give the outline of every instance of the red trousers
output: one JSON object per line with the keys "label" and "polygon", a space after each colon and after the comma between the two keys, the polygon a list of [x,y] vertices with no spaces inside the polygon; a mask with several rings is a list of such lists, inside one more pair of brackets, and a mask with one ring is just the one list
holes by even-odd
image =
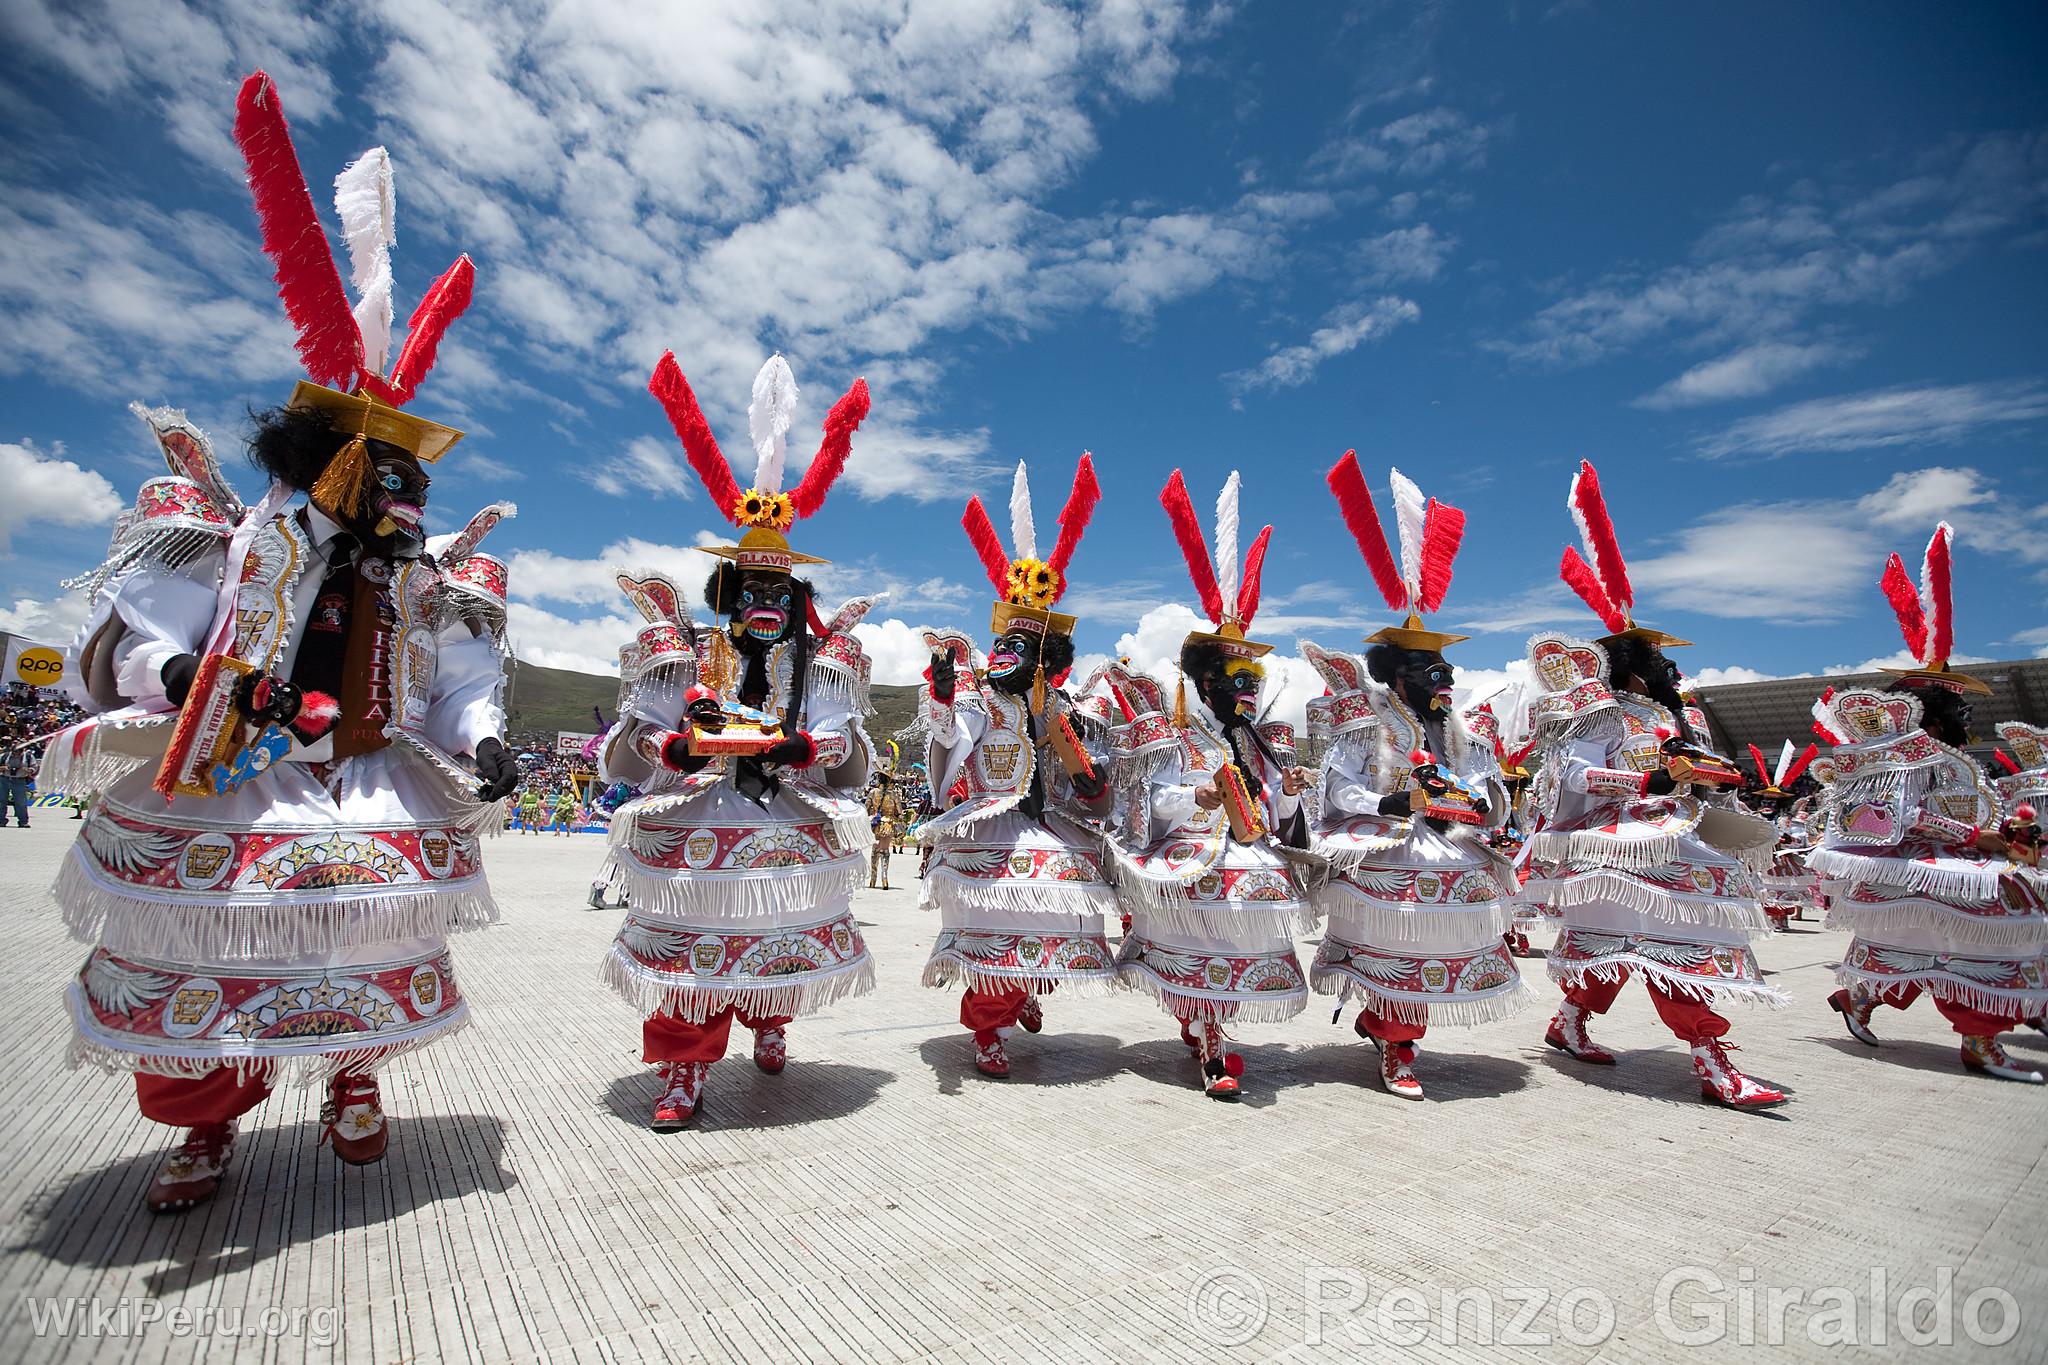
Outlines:
{"label": "red trousers", "polygon": [[135,1080],[139,1110],[145,1118],[168,1125],[188,1127],[232,1121],[255,1107],[271,1093],[271,1085],[230,1067],[220,1067],[197,1079],[136,1073]]}
{"label": "red trousers", "polygon": [[[1725,1035],[1730,1023],[1702,1002],[1668,991],[1653,978],[1645,977],[1645,984],[1659,1016],[1678,1038],[1688,1044]],[[1563,992],[1568,1002],[1593,1014],[1604,1014],[1613,1004],[1629,974],[1625,970],[1609,983],[1588,975],[1576,986],[1567,986]]]}
{"label": "red trousers", "polygon": [[673,1014],[660,1013],[643,1020],[643,1060],[647,1062],[716,1062],[725,1054],[731,1026],[736,1016],[745,1027],[754,1030],[785,1026],[791,1022],[790,1017],[756,1016],[736,1006],[729,1006],[695,1025]]}
{"label": "red trousers", "polygon": [[982,992],[969,985],[963,995],[959,1017],[962,1025],[984,1041],[983,1035],[994,1036],[996,1030],[1015,1026],[1030,992],[1020,987],[1011,987],[999,993]]}
{"label": "red trousers", "polygon": [[1406,1023],[1383,1015],[1365,1006],[1361,1011],[1361,1023],[1366,1031],[1383,1043],[1412,1043],[1424,1038],[1427,1026],[1426,1022]]}
{"label": "red trousers", "polygon": [[[2023,1021],[2019,1014],[1993,1015],[1975,1010],[1961,1004],[1936,997],[1933,1003],[1958,1035],[1980,1037],[1997,1035],[2015,1028]],[[1904,1011],[1923,993],[1917,984],[1907,983],[1873,991],[1873,996],[1881,1003]]]}

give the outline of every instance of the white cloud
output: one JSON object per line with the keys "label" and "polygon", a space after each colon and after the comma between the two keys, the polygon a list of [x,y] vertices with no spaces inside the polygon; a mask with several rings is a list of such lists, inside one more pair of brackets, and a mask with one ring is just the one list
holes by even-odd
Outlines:
{"label": "white cloud", "polygon": [[638,436],[629,441],[623,450],[615,455],[600,458],[589,475],[592,485],[611,496],[637,498],[651,496],[690,499],[700,486],[677,441],[672,437],[665,440],[652,436]]}
{"label": "white cloud", "polygon": [[872,680],[877,684],[908,685],[920,683],[931,658],[922,640],[921,630],[897,618],[892,617],[879,622],[866,621],[856,626],[853,631],[872,662]]}
{"label": "white cloud", "polygon": [[1353,255],[1364,282],[1375,286],[1400,283],[1427,282],[1435,280],[1457,244],[1456,238],[1439,232],[1426,222],[1412,227],[1393,230],[1362,241],[1355,246]]}
{"label": "white cloud", "polygon": [[1456,110],[1440,107],[1405,116],[1369,130],[1350,133],[1331,140],[1310,159],[1311,169],[1331,180],[1346,180],[1366,175],[1389,174],[1421,178],[1454,169],[1470,170],[1483,166],[1490,148],[1506,134],[1509,125],[1478,123]]}
{"label": "white cloud", "polygon": [[41,643],[60,648],[69,642],[86,619],[88,601],[82,594],[71,593],[49,601],[26,598],[17,598],[11,608],[0,606],[0,629]]}
{"label": "white cloud", "polygon": [[1845,363],[1860,355],[1859,351],[1831,343],[1760,342],[1694,366],[1656,390],[1636,400],[1636,406],[1652,409],[1675,409],[1726,400],[1760,396],[1820,368]]}
{"label": "white cloud", "polygon": [[1740,420],[1698,444],[1701,453],[1711,458],[1739,455],[1774,457],[1802,453],[1829,453],[1865,449],[1950,444],[1982,430],[2036,422],[2048,416],[2048,390],[2037,382],[1964,384],[1947,386],[1901,386],[1806,401]]}
{"label": "white cloud", "polygon": [[1700,669],[1686,674],[1687,680],[1701,687],[1759,682],[1773,680],[1783,675],[1768,673],[1740,665],[1723,667],[1715,666]]}
{"label": "white cloud", "polygon": [[1420,319],[1420,309],[1413,301],[1393,296],[1384,296],[1375,300],[1348,303],[1332,311],[1305,343],[1278,349],[1255,367],[1225,375],[1225,381],[1240,395],[1253,390],[1297,387],[1307,382],[1324,361],[1350,352],[1366,342],[1377,340],[1401,325]]}
{"label": "white cloud", "polygon": [[109,524],[124,508],[107,479],[69,460],[41,453],[31,443],[0,443],[0,487],[7,491],[0,499],[0,554],[11,554],[14,535],[32,524],[45,523],[75,527]]}

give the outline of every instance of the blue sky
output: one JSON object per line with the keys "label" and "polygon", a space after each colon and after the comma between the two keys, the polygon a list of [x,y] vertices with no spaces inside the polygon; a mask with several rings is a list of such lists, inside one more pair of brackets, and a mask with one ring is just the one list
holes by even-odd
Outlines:
{"label": "blue sky", "polygon": [[1937,516],[1958,526],[1959,652],[2003,659],[2048,650],[2048,332],[2048,92],[2037,72],[2048,17],[2036,6],[1331,5],[924,3],[470,5],[443,0],[291,5],[17,1],[0,13],[8,141],[0,153],[0,477],[0,624],[50,636],[76,615],[54,584],[96,560],[117,505],[154,469],[129,400],[182,405],[235,451],[245,409],[281,400],[296,371],[227,132],[239,77],[260,65],[276,77],[316,194],[350,158],[381,142],[397,163],[399,318],[458,249],[476,256],[479,297],[414,406],[473,432],[437,473],[433,519],[446,528],[494,496],[521,504],[489,546],[514,561],[516,647],[535,661],[595,668],[629,631],[609,568],[650,563],[701,576],[693,546],[724,535],[643,384],[662,348],[673,346],[745,479],[744,403],[754,369],[779,348],[803,385],[800,433],[860,374],[876,395],[847,476],[796,543],[833,559],[821,595],[889,588],[870,640],[883,679],[907,681],[919,660],[911,625],[985,626],[988,594],[957,525],[967,491],[1001,505],[1011,464],[1027,458],[1048,526],[1080,450],[1094,450],[1107,500],[1072,570],[1083,650],[1157,657],[1177,641],[1193,598],[1155,494],[1176,464],[1205,503],[1232,467],[1246,473],[1245,521],[1277,524],[1258,635],[1340,645],[1385,619],[1321,478],[1353,446],[1383,499],[1389,464],[1469,514],[1467,542],[1441,623],[1476,636],[1451,657],[1477,680],[1494,677],[1539,627],[1595,627],[1555,580],[1569,473],[1581,456],[1600,466],[1642,599],[1639,616],[1697,641],[1684,665],[1709,677],[1790,675],[1892,655],[1900,643],[1873,583],[1888,549],[1916,558]]}

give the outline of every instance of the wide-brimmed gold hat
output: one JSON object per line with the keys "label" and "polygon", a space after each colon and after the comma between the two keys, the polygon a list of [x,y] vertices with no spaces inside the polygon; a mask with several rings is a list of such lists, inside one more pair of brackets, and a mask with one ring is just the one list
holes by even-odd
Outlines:
{"label": "wide-brimmed gold hat", "polygon": [[423,463],[435,462],[464,437],[464,432],[388,405],[363,390],[350,394],[305,381],[297,382],[286,408],[327,412],[336,432],[381,441],[399,447]]}

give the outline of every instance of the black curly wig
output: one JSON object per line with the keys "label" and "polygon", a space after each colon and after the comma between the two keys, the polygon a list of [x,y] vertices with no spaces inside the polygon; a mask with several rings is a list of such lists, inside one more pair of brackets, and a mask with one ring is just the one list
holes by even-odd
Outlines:
{"label": "black curly wig", "polygon": [[1069,635],[1049,632],[1043,639],[1040,649],[1040,663],[1049,679],[1055,678],[1071,668],[1076,655],[1074,643]]}
{"label": "black curly wig", "polygon": [[315,409],[276,407],[261,411],[251,410],[249,416],[254,428],[248,446],[251,462],[266,474],[296,491],[308,492],[348,438],[333,428],[331,414]]}
{"label": "black curly wig", "polygon": [[1429,652],[1411,650],[1399,645],[1384,642],[1373,646],[1365,652],[1364,659],[1369,676],[1375,681],[1386,686],[1392,686],[1408,657],[1414,654]]}
{"label": "black curly wig", "polygon": [[1915,686],[1902,679],[1889,685],[1886,691],[1917,697],[1922,705],[1922,728],[1939,741],[1952,747],[1962,747],[1969,742],[1969,721],[1974,709],[1961,693],[1937,686]]}
{"label": "black curly wig", "polygon": [[1198,641],[1188,641],[1183,644],[1178,661],[1181,672],[1192,682],[1222,671],[1226,660],[1221,647],[1213,643]]}

